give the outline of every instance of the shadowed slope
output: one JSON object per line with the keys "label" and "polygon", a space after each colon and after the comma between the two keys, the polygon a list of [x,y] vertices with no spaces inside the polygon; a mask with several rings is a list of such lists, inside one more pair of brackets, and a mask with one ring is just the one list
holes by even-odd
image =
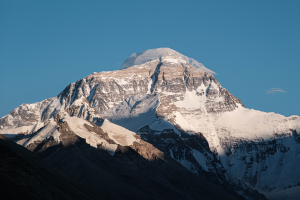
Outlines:
{"label": "shadowed slope", "polygon": [[79,185],[75,183],[60,172],[47,166],[40,159],[25,148],[16,144],[4,136],[0,134],[0,189],[1,199],[87,199],[96,199],[95,197]]}

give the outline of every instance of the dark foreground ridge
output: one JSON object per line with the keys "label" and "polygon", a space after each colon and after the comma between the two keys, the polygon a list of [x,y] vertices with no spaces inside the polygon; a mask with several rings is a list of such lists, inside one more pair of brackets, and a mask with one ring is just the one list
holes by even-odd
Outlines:
{"label": "dark foreground ridge", "polygon": [[27,200],[44,199],[97,199],[97,197],[89,192],[83,187],[64,175],[64,174],[54,168],[49,166],[30,151],[0,134],[0,194],[0,199],[10,200],[21,199]]}

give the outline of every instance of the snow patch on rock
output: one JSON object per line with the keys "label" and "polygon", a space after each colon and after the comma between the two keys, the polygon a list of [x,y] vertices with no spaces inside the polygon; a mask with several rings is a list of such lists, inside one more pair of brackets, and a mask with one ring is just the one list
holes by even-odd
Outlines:
{"label": "snow patch on rock", "polygon": [[38,131],[37,134],[33,134],[33,136],[28,139],[25,138],[17,142],[19,144],[26,147],[27,146],[30,144],[34,143],[36,141],[43,141],[43,140],[51,138],[52,137],[58,144],[60,141],[60,137],[59,139],[60,134],[57,130],[58,127],[56,123],[52,118],[49,123]]}
{"label": "snow patch on rock", "polygon": [[113,123],[109,122],[109,120],[105,119],[102,126],[100,127],[104,130],[103,131],[107,133],[109,137],[117,143],[123,146],[129,146],[133,144],[134,142],[138,142],[138,141],[134,136],[137,134]]}
{"label": "snow patch on rock", "polygon": [[75,117],[66,117],[62,120],[67,122],[71,130],[77,135],[82,138],[86,139],[86,142],[92,146],[96,148],[97,148],[98,144],[101,144],[101,148],[107,151],[111,154],[113,155],[116,149],[117,149],[117,145],[115,144],[110,144],[104,139],[99,135],[97,133],[91,132],[86,129],[85,124],[90,126],[89,122],[85,120]]}

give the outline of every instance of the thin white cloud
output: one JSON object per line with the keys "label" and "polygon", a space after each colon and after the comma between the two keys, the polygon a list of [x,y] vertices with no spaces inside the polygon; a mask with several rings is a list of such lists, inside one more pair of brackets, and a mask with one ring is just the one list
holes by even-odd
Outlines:
{"label": "thin white cloud", "polygon": [[267,90],[266,94],[270,94],[270,93],[274,94],[276,92],[287,93],[287,92],[280,88],[272,88],[268,90]]}

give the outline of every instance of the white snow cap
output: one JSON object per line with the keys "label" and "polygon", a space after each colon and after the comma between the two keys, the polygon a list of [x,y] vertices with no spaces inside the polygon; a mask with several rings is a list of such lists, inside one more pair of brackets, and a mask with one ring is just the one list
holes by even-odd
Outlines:
{"label": "white snow cap", "polygon": [[124,61],[122,66],[121,69],[125,69],[130,67],[134,65],[139,65],[150,61],[155,60],[161,57],[166,53],[167,53],[171,52],[176,54],[179,55],[182,60],[189,62],[194,66],[200,69],[205,72],[207,72],[213,74],[217,74],[211,70],[207,68],[201,63],[200,63],[192,58],[190,58],[172,49],[168,48],[158,48],[156,49],[150,49],[140,53],[134,53],[128,58]]}

